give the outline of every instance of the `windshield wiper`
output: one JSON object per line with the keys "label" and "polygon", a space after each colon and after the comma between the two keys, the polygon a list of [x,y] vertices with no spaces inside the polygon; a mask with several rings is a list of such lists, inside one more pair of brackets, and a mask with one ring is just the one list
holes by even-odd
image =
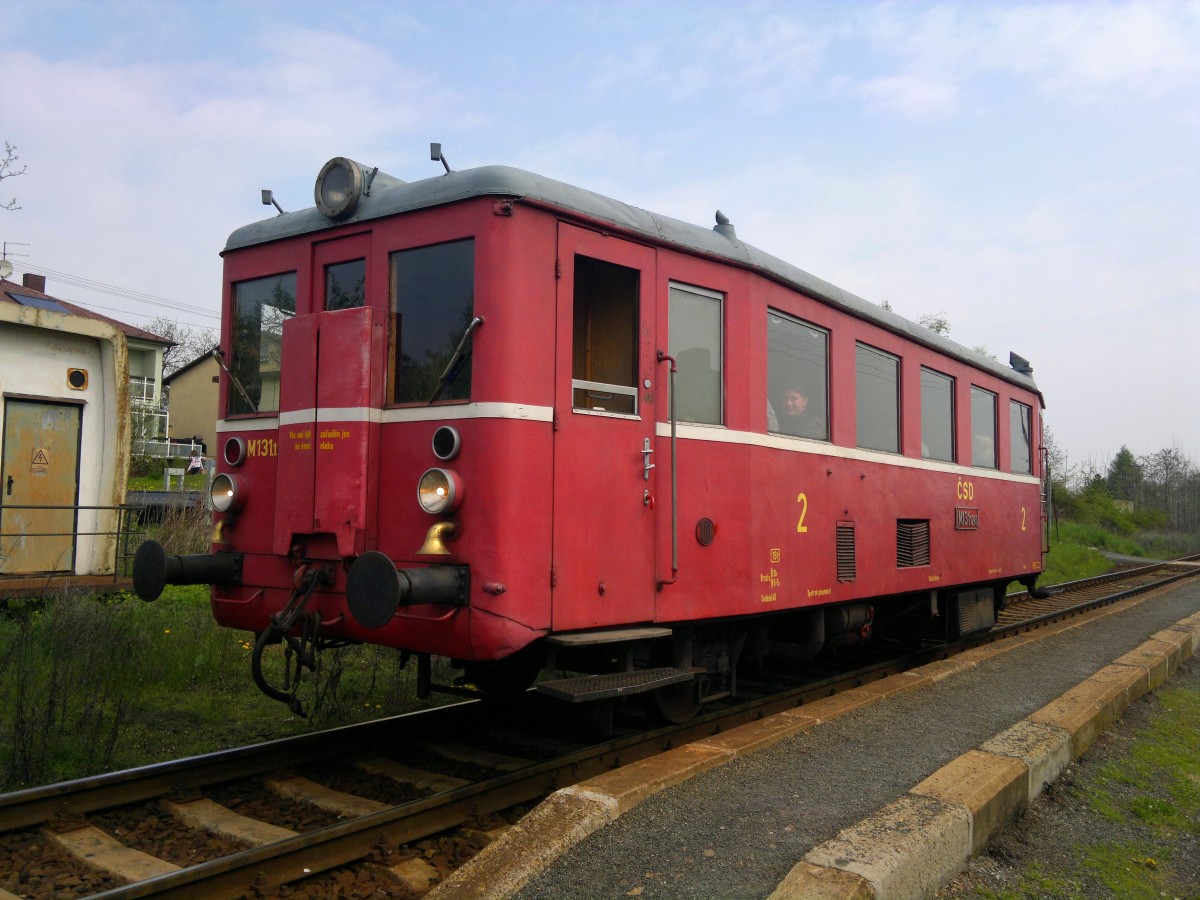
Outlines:
{"label": "windshield wiper", "polygon": [[476,316],[468,325],[449,362],[439,381],[437,388],[426,403],[431,404],[435,402],[449,385],[456,379],[470,354],[469,347],[472,337],[477,328],[484,324],[484,318]]}

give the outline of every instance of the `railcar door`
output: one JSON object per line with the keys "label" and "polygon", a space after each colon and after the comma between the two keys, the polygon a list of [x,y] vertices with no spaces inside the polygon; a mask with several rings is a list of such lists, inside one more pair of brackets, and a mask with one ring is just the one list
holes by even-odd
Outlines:
{"label": "railcar door", "polygon": [[558,249],[553,528],[553,627],[557,631],[650,621],[654,613],[655,578],[654,497],[658,481],[655,454],[655,396],[658,389],[654,311],[656,260],[654,249],[560,223]]}
{"label": "railcar door", "polygon": [[74,569],[76,505],[78,491],[81,406],[8,399],[5,408],[2,463],[0,467],[0,570],[3,574],[70,571]]}

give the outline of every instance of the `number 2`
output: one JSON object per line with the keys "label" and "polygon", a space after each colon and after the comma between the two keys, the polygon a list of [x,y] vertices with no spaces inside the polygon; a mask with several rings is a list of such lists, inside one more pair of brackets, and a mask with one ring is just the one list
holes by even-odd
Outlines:
{"label": "number 2", "polygon": [[801,511],[799,520],[796,529],[797,533],[807,533],[808,529],[804,522],[807,514],[808,502],[806,494],[802,492],[798,495],[797,502],[801,504]]}

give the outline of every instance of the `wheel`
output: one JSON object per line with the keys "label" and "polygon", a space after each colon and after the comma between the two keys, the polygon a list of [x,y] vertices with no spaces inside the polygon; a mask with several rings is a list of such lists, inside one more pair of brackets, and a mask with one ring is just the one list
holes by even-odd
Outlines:
{"label": "wheel", "polygon": [[473,684],[483,693],[499,697],[510,697],[523,693],[531,686],[542,668],[541,656],[537,653],[519,652],[503,659],[491,661],[466,662],[463,666],[463,681]]}
{"label": "wheel", "polygon": [[651,713],[672,724],[685,724],[697,715],[701,705],[699,697],[699,681],[690,681],[667,686],[651,692]]}

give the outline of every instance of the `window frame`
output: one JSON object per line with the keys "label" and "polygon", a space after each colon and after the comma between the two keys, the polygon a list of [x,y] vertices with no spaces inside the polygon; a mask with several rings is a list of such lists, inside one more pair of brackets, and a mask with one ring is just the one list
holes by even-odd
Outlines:
{"label": "window frame", "polygon": [[[830,365],[832,334],[830,329],[774,307],[767,306],[767,371],[766,390],[767,421],[766,429],[769,434],[827,442],[831,441],[830,404]],[[786,384],[798,381],[803,382],[808,377],[798,372],[805,364],[798,361],[792,365],[793,372],[785,373],[781,362],[777,370],[771,363],[781,355],[778,349],[773,353],[771,335],[772,317],[776,318],[783,327],[795,327],[819,335],[821,339],[819,366],[821,383],[818,390],[806,389],[805,396],[809,402],[806,411],[812,410],[814,400],[819,400],[818,410],[812,414],[818,416],[821,427],[819,435],[810,435],[784,430],[780,416],[783,410],[777,410],[772,402],[773,386],[781,382],[786,393]]]}
{"label": "window frame", "polygon": [[[957,446],[957,404],[956,399],[957,378],[922,364],[920,368],[921,411],[921,458],[939,462],[955,463],[958,457]],[[929,404],[927,402],[927,376],[947,382],[949,457],[931,455],[928,445]]]}
{"label": "window frame", "polygon": [[[974,384],[970,386],[971,408],[971,467],[998,471],[1000,467],[999,450],[999,429],[998,425],[999,403],[999,395],[995,392]],[[990,434],[984,434],[980,431],[977,419],[977,399],[981,400],[990,397]],[[978,461],[979,451],[977,444],[979,438],[990,439],[992,450],[991,465]]]}
{"label": "window frame", "polygon": [[[855,341],[855,388],[856,448],[886,453],[901,454],[903,449],[902,361],[902,357],[861,341]],[[893,415],[895,443],[893,447],[872,446],[864,444],[863,439],[864,408],[863,397],[864,382],[862,376],[861,355],[864,351],[874,356],[894,362],[894,373]]]}
{"label": "window frame", "polygon": [[[676,362],[676,421],[703,425],[724,426],[726,422],[726,359],[725,344],[727,329],[725,320],[727,295],[723,292],[686,282],[670,280],[668,284],[668,351]],[[716,305],[716,336],[717,365],[715,370],[716,380],[716,421],[706,418],[685,417],[679,413],[679,393],[684,393],[684,404],[691,402],[691,390],[697,383],[689,379],[685,363],[681,358],[682,354],[695,349],[712,351],[712,347],[693,346],[680,350],[675,341],[678,330],[675,326],[675,301],[677,294],[701,300],[713,301]],[[698,390],[699,399],[706,406],[710,406],[714,398],[709,393],[706,397]],[[684,391],[680,392],[679,387],[684,386]]]}
{"label": "window frame", "polygon": [[[402,329],[399,324],[397,257],[402,254],[415,253],[462,244],[470,244],[470,312],[462,331],[454,337],[455,347],[470,321],[477,315],[478,271],[478,249],[475,234],[470,234],[411,246],[394,247],[386,251],[388,295],[387,299],[388,333],[385,407],[408,407],[429,405],[430,401],[426,395],[397,399],[398,381],[397,353],[405,348],[399,342],[403,339]],[[439,404],[471,403],[473,392],[473,368],[466,373],[466,397],[442,396],[433,402]],[[465,365],[471,366],[469,351]],[[430,361],[427,365],[439,366]],[[435,377],[442,375],[440,369]]]}
{"label": "window frame", "polygon": [[[256,377],[250,385],[243,376],[247,374],[240,351],[243,346],[239,341],[238,324],[242,316],[239,308],[241,303],[240,291],[245,286],[279,279],[283,284],[290,276],[292,310],[280,320],[279,337],[279,362],[282,367],[282,332],[284,322],[298,314],[298,298],[299,274],[296,268],[265,275],[257,275],[230,282],[230,332],[229,336],[228,387],[224,405],[225,417],[230,418],[277,415],[279,410],[279,389],[276,387],[274,406],[264,409],[262,403],[263,370],[262,365],[262,309],[266,304],[258,300],[258,338],[256,356]],[[245,399],[238,387],[239,382],[248,394],[256,387],[258,395],[257,401]],[[234,409],[235,405],[241,405],[252,402],[256,409]],[[281,309],[272,305],[271,309]]]}

